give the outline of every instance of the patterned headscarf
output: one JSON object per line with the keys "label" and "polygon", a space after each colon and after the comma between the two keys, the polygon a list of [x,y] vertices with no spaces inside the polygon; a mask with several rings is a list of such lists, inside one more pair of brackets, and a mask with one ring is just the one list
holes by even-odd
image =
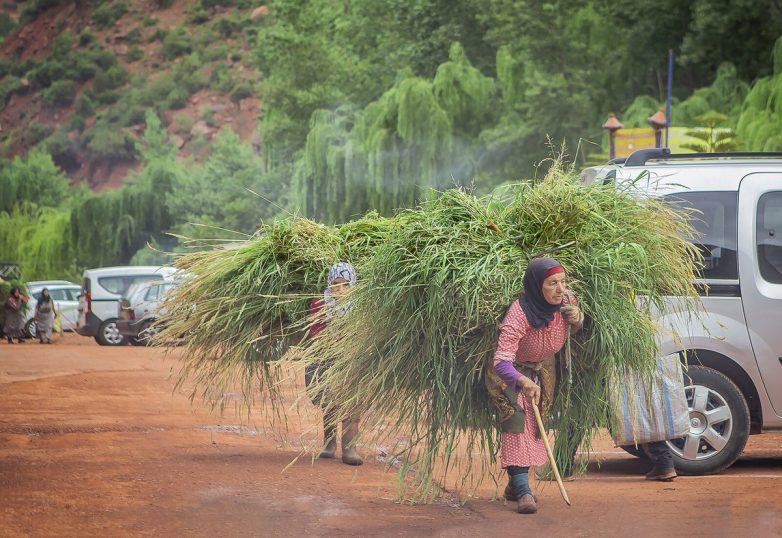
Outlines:
{"label": "patterned headscarf", "polygon": [[348,262],[342,261],[344,262],[339,262],[333,265],[329,271],[327,281],[329,286],[333,285],[334,281],[339,278],[345,279],[350,287],[354,287],[357,279],[356,272],[353,266]]}
{"label": "patterned headscarf", "polygon": [[542,288],[543,282],[547,277],[564,271],[560,263],[551,258],[540,258],[532,261],[528,266],[523,279],[524,291],[519,300],[520,305],[526,316],[528,322],[533,328],[537,329],[547,326],[553,319],[554,315],[562,305],[558,304],[552,305],[543,297]]}
{"label": "patterned headscarf", "polygon": [[329,287],[324,290],[324,301],[327,312],[327,317],[330,319],[335,316],[339,317],[343,316],[350,310],[352,305],[350,301],[344,299],[339,301],[332,293],[330,288],[339,277],[347,281],[347,285],[351,288],[355,286],[357,279],[355,268],[348,262],[338,262],[332,266],[328,274],[327,281]]}

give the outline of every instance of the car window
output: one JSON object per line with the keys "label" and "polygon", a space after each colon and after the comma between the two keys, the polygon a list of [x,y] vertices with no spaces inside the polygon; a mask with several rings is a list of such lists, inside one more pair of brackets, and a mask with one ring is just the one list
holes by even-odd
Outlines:
{"label": "car window", "polygon": [[737,256],[737,192],[689,192],[666,196],[666,200],[688,211],[690,215],[690,223],[695,231],[695,235],[689,238],[703,253],[703,266],[700,272],[703,279],[738,279]]}
{"label": "car window", "polygon": [[78,300],[78,296],[81,294],[80,288],[69,288],[65,290],[66,294],[69,298],[68,300],[74,301]]}
{"label": "car window", "polygon": [[116,294],[122,294],[125,289],[125,279],[121,276],[113,276],[109,277],[98,277],[98,284],[105,289],[111,293]]}
{"label": "car window", "polygon": [[61,301],[68,300],[64,289],[55,289],[53,290],[49,290],[49,293],[53,300],[57,301]]}
{"label": "car window", "polygon": [[145,295],[144,300],[148,302],[153,302],[157,300],[159,291],[159,286],[155,285],[156,286],[150,286]]}
{"label": "car window", "polygon": [[39,291],[31,294],[36,301],[40,300],[41,294],[42,296],[42,291]]}
{"label": "car window", "polygon": [[764,193],[758,201],[756,224],[756,236],[758,263],[762,278],[771,283],[782,284],[782,191]]}

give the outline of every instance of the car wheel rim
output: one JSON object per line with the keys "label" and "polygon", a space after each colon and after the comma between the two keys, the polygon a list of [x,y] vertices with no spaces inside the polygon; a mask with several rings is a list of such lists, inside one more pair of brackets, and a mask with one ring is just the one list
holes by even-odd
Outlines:
{"label": "car wheel rim", "polygon": [[121,343],[122,339],[122,335],[120,334],[115,322],[106,325],[103,332],[105,340],[111,344],[115,345]]}
{"label": "car wheel rim", "polygon": [[29,326],[28,331],[31,337],[33,338],[37,337],[37,324],[32,322]]}
{"label": "car wheel rim", "polygon": [[732,432],[733,422],[733,415],[729,406],[724,398],[717,392],[707,387],[699,385],[685,387],[689,411],[689,432],[682,438],[668,441],[668,445],[676,455],[686,460],[695,461],[700,461],[712,458],[721,452],[728,443]]}

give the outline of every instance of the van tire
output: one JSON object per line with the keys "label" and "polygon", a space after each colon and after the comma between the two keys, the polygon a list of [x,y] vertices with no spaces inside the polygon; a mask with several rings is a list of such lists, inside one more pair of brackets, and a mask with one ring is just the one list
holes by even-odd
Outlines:
{"label": "van tire", "polygon": [[25,325],[24,330],[25,335],[29,338],[33,339],[37,338],[37,322],[33,319],[29,319]]}
{"label": "van tire", "polygon": [[110,318],[101,323],[96,338],[97,343],[104,346],[120,346],[126,343],[125,339],[118,331],[116,325],[117,318]]}
{"label": "van tire", "polygon": [[[677,471],[684,475],[701,475],[718,473],[732,465],[741,455],[748,439],[750,430],[750,414],[746,400],[736,384],[719,371],[707,367],[690,365],[685,375],[685,389],[687,393],[690,410],[690,433],[682,439],[667,441],[673,452],[674,464]],[[687,439],[691,443],[690,448],[697,447],[696,458],[692,458],[692,451],[685,457]],[[716,440],[720,446],[717,450],[711,443]],[[695,394],[698,390],[699,402],[695,404]]]}

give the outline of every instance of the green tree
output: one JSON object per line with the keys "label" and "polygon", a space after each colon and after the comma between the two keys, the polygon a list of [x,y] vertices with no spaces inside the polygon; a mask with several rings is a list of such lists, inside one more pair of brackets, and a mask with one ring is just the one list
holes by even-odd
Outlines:
{"label": "green tree", "polygon": [[707,153],[734,151],[737,146],[735,133],[730,130],[718,130],[729,118],[725,115],[714,111],[710,111],[701,115],[696,118],[699,124],[707,130],[695,130],[687,131],[687,136],[699,140],[699,142],[683,144],[682,147],[698,152],[709,152]]}

